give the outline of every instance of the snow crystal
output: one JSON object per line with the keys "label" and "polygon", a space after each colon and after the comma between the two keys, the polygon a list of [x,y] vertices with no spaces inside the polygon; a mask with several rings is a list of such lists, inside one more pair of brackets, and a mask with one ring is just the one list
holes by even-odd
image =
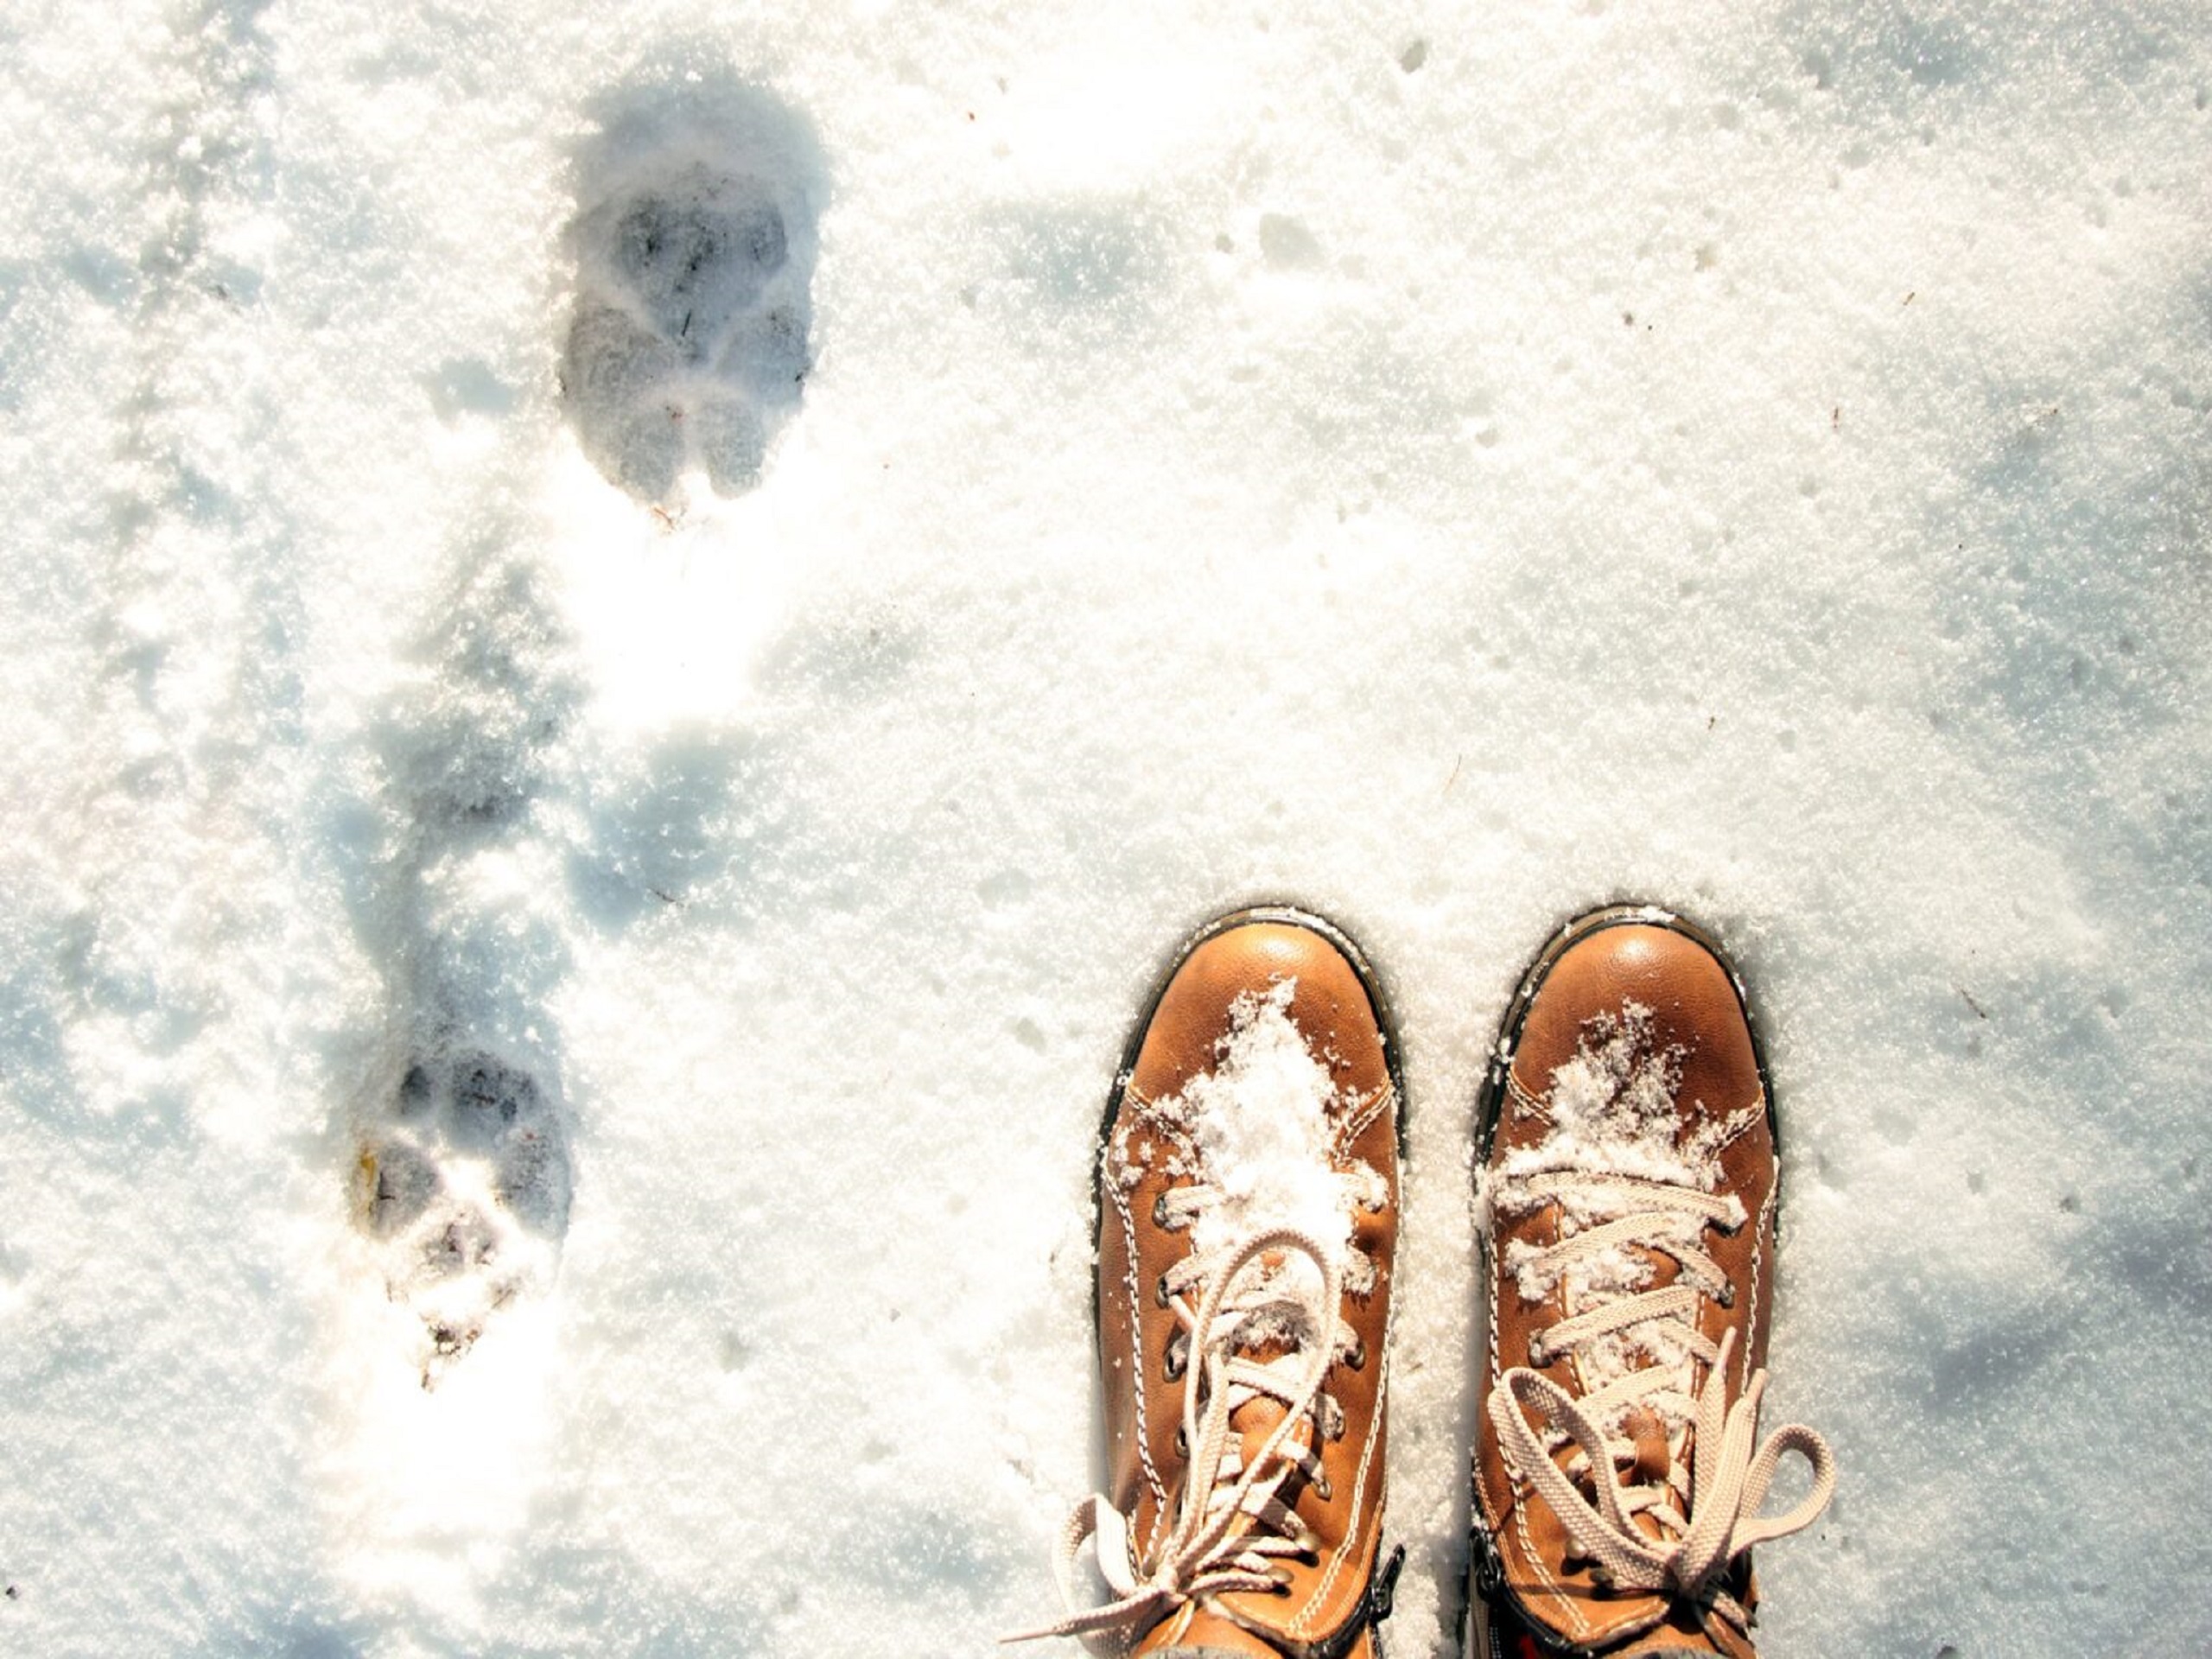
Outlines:
{"label": "snow crystal", "polygon": [[1682,1051],[1680,1046],[1657,1046],[1651,1039],[1652,1009],[1630,999],[1617,1013],[1601,1012],[1587,1020],[1574,1055],[1554,1070],[1545,1097],[1555,1138],[1600,1144],[1625,1140],[1670,1150],[1675,1143]]}

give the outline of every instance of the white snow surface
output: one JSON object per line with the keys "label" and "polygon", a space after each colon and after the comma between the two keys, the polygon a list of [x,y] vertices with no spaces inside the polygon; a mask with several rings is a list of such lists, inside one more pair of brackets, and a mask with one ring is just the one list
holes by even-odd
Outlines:
{"label": "white snow surface", "polygon": [[[0,18],[0,1647],[11,1653],[963,1655],[1052,1614],[1047,1557],[1068,1501],[1096,1482],[1090,1192],[1098,1117],[1125,1035],[1174,942],[1233,904],[1285,899],[1328,912],[1374,957],[1397,1014],[1409,1094],[1388,1525],[1409,1547],[1393,1651],[1452,1653],[1475,1414],[1470,1109],[1499,1014],[1527,959],[1562,918],[1608,899],[1678,906],[1731,944],[1768,1032],[1785,1154],[1772,1415],[1825,1431],[1843,1484],[1821,1526],[1763,1554],[1764,1653],[2026,1656],[2212,1649],[2212,1429],[2211,1026],[2212,319],[2212,14],[2196,0],[1521,5],[707,3],[356,6],[321,0],[22,0]],[[448,1176],[432,1201],[501,1211],[445,1258],[376,1236],[363,1154],[404,1141]],[[528,1235],[514,1294],[459,1276],[482,1334],[431,1380],[415,1277],[497,1273]]]}

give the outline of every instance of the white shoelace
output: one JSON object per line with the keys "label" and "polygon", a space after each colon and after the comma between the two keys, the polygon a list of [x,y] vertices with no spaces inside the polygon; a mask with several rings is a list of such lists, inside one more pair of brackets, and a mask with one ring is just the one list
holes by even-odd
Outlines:
{"label": "white shoelace", "polygon": [[[1659,1343],[1681,1345],[1682,1362],[1622,1368],[1580,1399],[1529,1366],[1508,1369],[1488,1404],[1509,1472],[1533,1486],[1556,1515],[1578,1551],[1622,1591],[1672,1596],[1745,1630],[1749,1613],[1720,1584],[1731,1566],[1752,1546],[1802,1530],[1823,1512],[1836,1485],[1834,1455],[1817,1432],[1795,1423],[1776,1430],[1754,1453],[1758,1411],[1768,1374],[1756,1371],[1732,1408],[1725,1398],[1736,1332],[1714,1343],[1696,1328],[1700,1302],[1724,1297],[1728,1285],[1717,1263],[1696,1244],[1707,1224],[1732,1233],[1745,1223],[1739,1203],[1686,1186],[1621,1175],[1553,1170],[1512,1181],[1492,1201],[1515,1210],[1551,1201],[1592,1224],[1523,1258],[1522,1271],[1550,1273],[1607,1249],[1636,1247],[1665,1253],[1681,1267],[1675,1284],[1641,1292],[1592,1293],[1589,1306],[1531,1339],[1531,1367],[1581,1351],[1590,1370],[1608,1370],[1589,1344],[1614,1333],[1665,1320]],[[1758,1513],[1782,1458],[1795,1452],[1812,1468],[1813,1489],[1795,1508],[1777,1517]],[[1664,1433],[1668,1468],[1663,1479],[1624,1483],[1618,1466],[1645,1471]],[[1600,1425],[1618,1408],[1634,1434],[1608,1440]],[[1577,1449],[1563,1470],[1553,1451],[1570,1440]],[[1691,1393],[1692,1365],[1707,1367],[1703,1387]],[[1656,1541],[1634,1522],[1640,1513],[1656,1522]],[[1682,1427],[1665,1435],[1662,1411],[1680,1419]],[[1524,1411],[1536,1414],[1544,1433],[1531,1427]]]}
{"label": "white shoelace", "polygon": [[[1186,1341],[1182,1433],[1189,1455],[1185,1478],[1141,1561],[1133,1549],[1128,1520],[1102,1494],[1078,1503],[1059,1541],[1054,1570],[1068,1617],[1052,1626],[1005,1638],[1013,1643],[1056,1636],[1111,1638],[1104,1651],[1120,1651],[1183,1605],[1202,1595],[1272,1589],[1284,1580],[1278,1560],[1310,1554],[1317,1541],[1277,1492],[1294,1471],[1319,1481],[1324,1379],[1346,1332],[1338,1325],[1343,1274],[1332,1253],[1300,1229],[1281,1227],[1257,1231],[1206,1259],[1187,1256],[1166,1275],[1169,1298]],[[1262,1397],[1279,1402],[1284,1411],[1247,1462],[1231,1418],[1241,1407]],[[1095,1538],[1099,1568],[1116,1599],[1078,1611],[1073,1583],[1074,1564],[1085,1541]],[[1204,1188],[1171,1190],[1166,1207],[1178,1223],[1205,1200]],[[1290,1351],[1266,1362],[1243,1357],[1256,1332]],[[1194,1307],[1186,1294],[1193,1285],[1204,1287]],[[1313,1428],[1302,1443],[1294,1437],[1309,1421]]]}

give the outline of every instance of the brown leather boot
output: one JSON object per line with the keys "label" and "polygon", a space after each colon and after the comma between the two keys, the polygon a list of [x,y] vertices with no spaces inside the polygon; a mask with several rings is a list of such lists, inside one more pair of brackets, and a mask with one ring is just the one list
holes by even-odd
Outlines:
{"label": "brown leather boot", "polygon": [[[1740,982],[1707,934],[1653,906],[1614,906],[1571,923],[1541,952],[1510,1005],[1481,1103],[1478,1205],[1490,1333],[1476,1467],[1476,1537],[1470,1651],[1484,1659],[1554,1655],[1753,1655],[1751,1545],[1802,1529],[1819,1516],[1834,1488],[1833,1457],[1817,1433],[1790,1425],[1754,1446],[1773,1292],[1777,1178],[1772,1107]],[[1792,1452],[1812,1465],[1812,1492],[1785,1516],[1759,1515],[1776,1465]]]}
{"label": "brown leather boot", "polygon": [[[1184,947],[1130,1051],[1106,1116],[1098,1173],[1098,1330],[1105,1398],[1109,1490],[1080,1505],[1064,1540],[1058,1573],[1071,1616],[1044,1634],[1082,1635],[1096,1652],[1210,1659],[1378,1659],[1374,1625],[1387,1614],[1398,1557],[1377,1575],[1384,1489],[1385,1386],[1398,1204],[1398,1088],[1395,1043],[1366,965],[1344,936],[1316,917],[1265,908],[1223,918]],[[1076,1551],[1093,1534],[1110,1602],[1077,1612],[1069,1581]]]}

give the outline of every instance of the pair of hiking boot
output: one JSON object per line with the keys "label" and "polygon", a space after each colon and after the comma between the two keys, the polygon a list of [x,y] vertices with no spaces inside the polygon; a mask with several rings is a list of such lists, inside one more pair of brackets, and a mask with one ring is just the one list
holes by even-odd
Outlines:
{"label": "pair of hiking boot", "polygon": [[[1180,1659],[1376,1659],[1402,1550],[1382,1557],[1386,1411],[1399,1209],[1402,1082],[1397,1045],[1370,970],[1349,938],[1318,917],[1277,908],[1238,912],[1204,929],[1178,956],[1133,1042],[1106,1115],[1098,1166],[1097,1328],[1105,1393],[1109,1490],[1078,1506],[1061,1541],[1057,1569],[1069,1617],[1039,1635],[1079,1636],[1096,1652]],[[1756,1444],[1772,1294],[1777,1188],[1773,1110],[1739,981],[1707,935],[1662,909],[1615,906],[1567,925],[1535,960],[1510,1004],[1479,1101],[1478,1194],[1487,1331],[1478,1451],[1470,1649],[1480,1656],[1753,1655],[1751,1547],[1809,1525],[1834,1489],[1833,1459],[1813,1431],[1792,1425]],[[1812,1491],[1785,1516],[1760,1513],[1776,1466],[1793,1452],[1812,1465]],[[1071,1581],[1084,1545],[1093,1544],[1108,1599],[1081,1608]]]}

